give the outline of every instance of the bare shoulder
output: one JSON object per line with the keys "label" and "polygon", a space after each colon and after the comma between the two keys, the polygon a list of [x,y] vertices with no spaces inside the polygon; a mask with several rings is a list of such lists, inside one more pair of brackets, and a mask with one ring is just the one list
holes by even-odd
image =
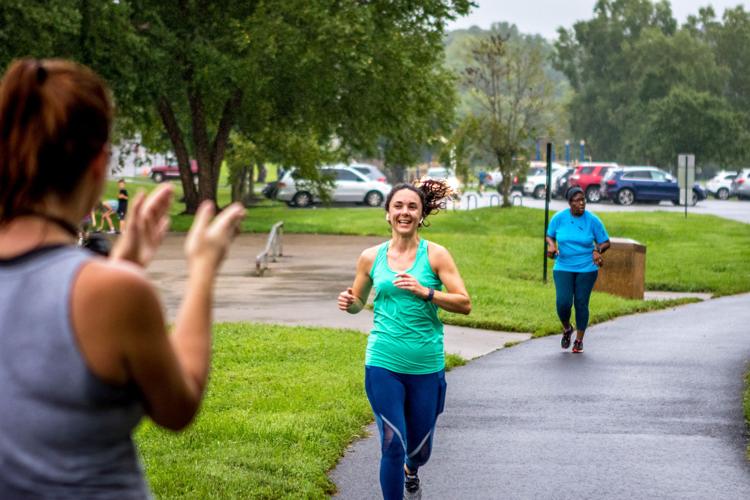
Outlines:
{"label": "bare shoulder", "polygon": [[362,251],[359,258],[359,262],[366,264],[370,264],[374,263],[376,257],[381,245],[380,244],[368,248]]}
{"label": "bare shoulder", "polygon": [[428,240],[428,253],[430,260],[437,259],[437,261],[441,261],[445,259],[452,259],[450,252],[443,246]]}
{"label": "bare shoulder", "polygon": [[153,307],[159,305],[158,296],[156,290],[140,267],[125,261],[111,261],[104,259],[95,259],[86,264],[82,269],[75,283],[73,296],[74,302],[82,301],[84,306],[90,306],[98,311],[111,317],[126,317],[134,312],[142,314]]}
{"label": "bare shoulder", "polygon": [[128,263],[96,259],[85,264],[77,277],[73,287],[71,305],[73,330],[80,346],[81,352],[90,369],[103,380],[113,383],[123,383],[129,380],[127,354],[133,345],[149,345],[155,336],[166,334],[163,314],[156,291],[140,268]]}

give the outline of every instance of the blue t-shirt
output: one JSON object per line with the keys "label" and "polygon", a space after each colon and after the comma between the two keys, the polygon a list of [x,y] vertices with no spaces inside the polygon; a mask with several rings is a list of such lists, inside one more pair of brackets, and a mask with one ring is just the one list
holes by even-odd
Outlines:
{"label": "blue t-shirt", "polygon": [[597,216],[586,210],[580,217],[573,216],[568,208],[555,214],[549,223],[547,235],[556,240],[559,254],[554,265],[554,270],[573,272],[589,272],[599,270],[592,258],[592,253],[594,249],[594,242],[600,244],[608,241],[609,237],[603,224]]}

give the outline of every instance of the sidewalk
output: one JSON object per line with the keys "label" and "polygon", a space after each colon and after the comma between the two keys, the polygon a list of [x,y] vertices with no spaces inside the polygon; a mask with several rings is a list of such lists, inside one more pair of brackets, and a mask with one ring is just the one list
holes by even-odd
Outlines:
{"label": "sidewalk", "polygon": [[[432,460],[420,470],[425,499],[641,499],[729,499],[750,498],[750,464],[746,458],[747,430],[742,408],[743,379],[750,360],[750,294],[721,298],[662,311],[624,317],[592,327],[586,337],[586,353],[578,354],[560,350],[560,335],[536,339],[516,347],[491,354],[448,373],[448,397],[445,413],[439,418]],[[362,500],[380,498],[378,478],[379,441],[371,427],[372,436],[352,445],[331,475],[339,490],[337,498]]]}
{"label": "sidewalk", "polygon": [[[368,333],[372,325],[372,312],[368,310],[352,315],[339,311],[336,304],[337,295],[353,282],[356,260],[363,249],[385,241],[385,237],[283,234],[283,256],[264,277],[255,277],[255,256],[264,249],[267,234],[241,234],[234,243],[220,273],[215,291],[214,320],[224,322],[243,321],[353,329]],[[182,250],[185,234],[169,234],[149,270],[149,274],[159,286],[169,322],[174,320],[187,279],[187,273]],[[445,345],[448,352],[472,359],[502,348],[506,343],[528,340],[531,334],[491,331],[445,325]]]}

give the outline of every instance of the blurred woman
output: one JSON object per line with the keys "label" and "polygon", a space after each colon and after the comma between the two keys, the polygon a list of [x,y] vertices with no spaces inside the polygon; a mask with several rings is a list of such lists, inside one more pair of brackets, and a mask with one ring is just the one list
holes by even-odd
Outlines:
{"label": "blurred woman", "polygon": [[201,205],[185,244],[189,281],[173,333],[168,337],[157,292],[144,273],[166,230],[172,188],[165,186],[146,199],[141,195],[134,201],[132,221],[107,260],[76,246],[78,222],[95,206],[105,187],[113,109],[106,86],[91,70],[70,62],[58,60],[20,60],[11,65],[0,84],[0,325],[0,498],[95,498],[140,499],[150,497],[131,437],[132,431],[145,413],[159,426],[177,430],[189,425],[201,402],[209,370],[212,288],[216,273],[245,210],[232,205],[212,221],[212,205]]}
{"label": "blurred woman", "polygon": [[[586,203],[584,193],[580,187],[572,187],[566,194],[570,208],[556,213],[549,223],[546,239],[548,257],[556,259],[553,271],[556,293],[556,303],[557,313],[563,327],[562,348],[567,349],[570,345],[572,333],[576,329],[576,339],[573,346],[572,353],[583,353],[583,341],[589,318],[589,300],[598,274],[598,270],[603,264],[602,254],[610,247],[609,237],[603,224],[597,216],[585,210]],[[571,310],[575,304],[576,328],[570,324]]]}
{"label": "blurred woman", "polygon": [[416,187],[410,184],[396,185],[385,200],[386,220],[391,227],[391,240],[364,250],[358,259],[354,284],[338,296],[338,308],[354,314],[363,308],[374,285],[375,289],[374,310],[374,325],[368,340],[365,363],[365,388],[381,434],[382,454],[380,466],[380,483],[384,499],[421,498],[421,489],[417,471],[430,457],[434,430],[438,415],[443,411],[446,390],[443,333],[443,326],[437,315],[438,308],[468,315],[471,309],[470,298],[451,255],[444,247],[420,238],[418,231],[430,214],[437,212],[441,201],[450,195],[450,188],[443,182],[429,179]]}

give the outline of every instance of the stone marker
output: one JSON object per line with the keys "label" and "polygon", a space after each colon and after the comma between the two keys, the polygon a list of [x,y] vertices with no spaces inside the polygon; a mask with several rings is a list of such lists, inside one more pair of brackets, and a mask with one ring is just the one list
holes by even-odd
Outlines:
{"label": "stone marker", "polygon": [[604,263],[599,272],[598,278],[593,290],[620,296],[631,299],[643,299],[645,288],[645,270],[646,246],[634,240],[622,238],[610,238],[611,247],[604,255]]}

